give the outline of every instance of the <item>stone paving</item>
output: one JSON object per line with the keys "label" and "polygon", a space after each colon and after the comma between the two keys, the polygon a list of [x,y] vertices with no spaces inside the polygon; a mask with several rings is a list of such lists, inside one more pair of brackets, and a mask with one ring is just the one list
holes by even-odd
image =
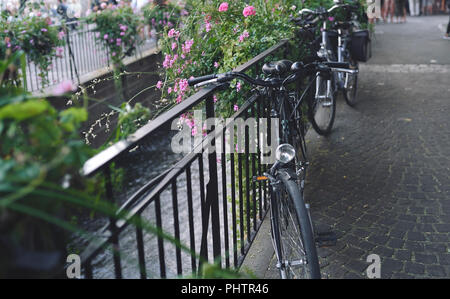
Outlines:
{"label": "stone paving", "polygon": [[[336,246],[318,249],[324,278],[366,278],[367,258],[371,254],[378,254],[381,259],[381,278],[450,278],[450,66],[450,42],[442,39],[437,24],[448,21],[448,16],[430,18],[427,26],[418,18],[409,18],[407,24],[401,25],[391,24],[378,26],[377,31],[381,32],[374,43],[374,60],[361,67],[359,92],[360,103],[354,108],[347,106],[341,96],[338,102],[336,120],[332,134],[326,138],[310,132],[308,138],[308,148],[311,163],[305,197],[311,204],[312,216],[319,229],[335,231],[338,238]],[[416,36],[416,48],[406,49],[402,44],[397,47],[391,39],[401,27],[408,25],[412,27],[420,25],[420,35]],[[383,56],[390,52],[382,45],[387,37],[392,52],[404,51],[398,62],[389,57],[383,65]],[[427,46],[421,43],[421,38],[433,41],[437,48],[428,48],[429,57],[416,56]],[[264,278],[279,278],[273,259]],[[437,65],[427,65],[428,57],[444,63]],[[409,28],[409,39],[414,38],[414,28]],[[402,43],[414,44],[403,35]]]}

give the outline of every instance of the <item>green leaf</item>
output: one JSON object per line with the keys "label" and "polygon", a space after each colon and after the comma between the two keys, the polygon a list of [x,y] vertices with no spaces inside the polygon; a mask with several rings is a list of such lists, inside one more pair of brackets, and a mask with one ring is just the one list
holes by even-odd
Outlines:
{"label": "green leaf", "polygon": [[49,109],[49,103],[43,100],[30,100],[26,102],[13,103],[0,108],[0,119],[13,119],[18,121],[22,121],[24,120],[41,114]]}
{"label": "green leaf", "polygon": [[62,126],[66,131],[70,131],[71,132],[75,130],[78,124],[87,120],[88,116],[87,110],[83,108],[79,108],[73,107],[60,112],[60,121]]}

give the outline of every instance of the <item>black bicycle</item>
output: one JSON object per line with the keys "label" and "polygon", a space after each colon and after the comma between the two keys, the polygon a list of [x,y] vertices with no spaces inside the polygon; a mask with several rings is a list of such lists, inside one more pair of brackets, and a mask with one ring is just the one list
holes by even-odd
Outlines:
{"label": "black bicycle", "polygon": [[[189,80],[189,84],[199,87],[211,84],[226,83],[236,79],[243,80],[256,87],[253,91],[261,94],[263,99],[269,100],[271,104],[271,117],[278,118],[281,125],[279,129],[280,143],[276,150],[276,161],[268,172],[254,178],[259,181],[264,180],[270,183],[271,194],[270,205],[272,238],[281,278],[320,278],[320,270],[316,248],[314,232],[308,206],[304,201],[303,193],[308,163],[305,138],[305,129],[302,119],[303,115],[301,107],[308,89],[303,90],[301,97],[297,91],[290,91],[287,86],[305,78],[310,74],[327,78],[337,67],[348,67],[348,64],[329,62],[313,62],[306,65],[300,62],[293,63],[285,59],[277,62],[267,63],[263,66],[262,70],[267,77],[266,79],[255,79],[242,72],[230,72],[199,77]],[[312,81],[308,87],[313,86]]]}
{"label": "black bicycle", "polygon": [[[357,93],[359,68],[358,61],[367,61],[370,54],[368,49],[369,33],[367,30],[360,30],[361,25],[358,20],[358,14],[362,8],[358,3],[352,4],[341,3],[341,1],[335,1],[336,5],[327,10],[321,7],[313,11],[308,9],[303,9],[299,12],[302,17],[298,20],[303,20],[303,25],[305,24],[311,28],[311,25],[318,32],[320,28],[321,36],[321,45],[317,52],[317,56],[328,61],[344,62],[348,62],[350,66],[348,71],[338,71],[333,74],[331,87],[334,95],[339,90],[341,90],[348,105],[354,107],[357,102]],[[319,129],[324,136],[330,131]],[[340,18],[334,17],[338,10],[341,14]],[[316,91],[320,96],[320,91]],[[320,89],[319,83],[317,89]]]}

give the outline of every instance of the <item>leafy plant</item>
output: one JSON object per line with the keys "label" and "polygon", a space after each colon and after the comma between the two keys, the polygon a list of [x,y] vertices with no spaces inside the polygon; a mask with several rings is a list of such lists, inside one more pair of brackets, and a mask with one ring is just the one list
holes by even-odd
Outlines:
{"label": "leafy plant", "polygon": [[[48,82],[48,73],[50,69],[53,57],[61,56],[62,52],[62,47],[65,43],[64,38],[65,33],[57,27],[53,25],[51,19],[48,17],[45,18],[37,15],[32,17],[26,16],[9,20],[5,14],[2,14],[0,18],[0,27],[3,28],[0,32],[0,59],[4,59],[11,54],[20,50],[24,51],[31,62],[38,66],[40,71],[38,75],[42,81],[44,87]],[[11,79],[15,80],[16,76],[12,76]]]}
{"label": "leafy plant", "polygon": [[[73,107],[58,113],[47,100],[34,97],[26,92],[22,88],[11,85],[4,81],[0,86],[0,137],[2,141],[0,145],[0,243],[0,270],[14,271],[17,261],[13,258],[20,252],[50,252],[64,250],[65,232],[47,221],[39,220],[30,214],[26,215],[17,211],[34,211],[35,215],[51,215],[63,219],[67,217],[67,207],[61,199],[68,188],[81,188],[78,170],[88,158],[92,155],[92,151],[80,139],[77,131],[81,123],[87,119],[87,112],[82,108]],[[0,78],[16,59],[14,57],[8,61],[0,63]],[[23,51],[14,54],[24,56]]]}

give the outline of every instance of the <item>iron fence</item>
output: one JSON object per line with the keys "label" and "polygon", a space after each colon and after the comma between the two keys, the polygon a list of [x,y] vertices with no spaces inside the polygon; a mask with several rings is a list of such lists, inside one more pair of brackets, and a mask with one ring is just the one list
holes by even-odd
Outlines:
{"label": "iron fence", "polygon": [[[26,70],[27,80],[27,90],[30,92],[42,92],[46,89],[66,80],[71,80],[73,83],[78,85],[82,83],[84,77],[111,66],[107,49],[96,41],[95,24],[89,24],[83,21],[76,21],[65,24],[68,32],[65,37],[65,44],[62,48],[62,57],[53,57],[51,63],[48,73],[48,82],[44,84],[38,74],[42,71],[28,58]],[[135,59],[141,58],[144,52],[156,47],[156,40],[147,38],[148,34],[144,34],[144,36],[139,36],[134,54]],[[62,25],[53,25],[57,27]]]}
{"label": "iron fence", "polygon": [[[145,183],[131,197],[127,198],[115,214],[122,216],[109,218],[108,224],[96,234],[97,240],[89,245],[81,255],[84,277],[89,278],[103,277],[95,269],[105,264],[98,261],[107,257],[111,271],[115,278],[132,277],[138,276],[142,278],[154,277],[167,278],[197,274],[203,262],[217,262],[221,268],[239,268],[268,210],[269,189],[267,183],[256,183],[252,176],[265,172],[268,166],[261,163],[262,155],[260,148],[261,137],[259,122],[256,122],[257,140],[257,153],[249,153],[249,127],[245,128],[245,153],[226,153],[225,132],[229,127],[213,128],[206,132],[214,144],[215,138],[222,138],[222,153],[206,151],[206,145],[202,145],[202,151],[194,151],[182,157],[174,166],[162,171],[160,175]],[[151,142],[154,135],[180,116],[196,107],[201,106],[208,119],[216,116],[213,96],[221,92],[223,85],[215,85],[204,88],[141,128],[125,140],[120,141],[87,161],[82,169],[85,176],[102,175],[105,179],[105,193],[108,201],[117,203],[119,199],[114,197],[112,177],[112,169],[117,169],[138,146]],[[270,118],[270,103],[256,92],[251,92],[249,98],[231,118]],[[263,63],[287,48],[287,41],[284,40],[234,70],[239,71],[260,70]],[[149,233],[139,225],[144,219],[158,229],[156,234]],[[131,257],[136,260],[131,266],[123,262]],[[168,240],[161,232],[173,236],[174,240]],[[186,244],[186,250],[197,254],[190,254],[179,245]],[[124,252],[125,242],[129,252]],[[129,244],[133,245],[131,250]]]}

